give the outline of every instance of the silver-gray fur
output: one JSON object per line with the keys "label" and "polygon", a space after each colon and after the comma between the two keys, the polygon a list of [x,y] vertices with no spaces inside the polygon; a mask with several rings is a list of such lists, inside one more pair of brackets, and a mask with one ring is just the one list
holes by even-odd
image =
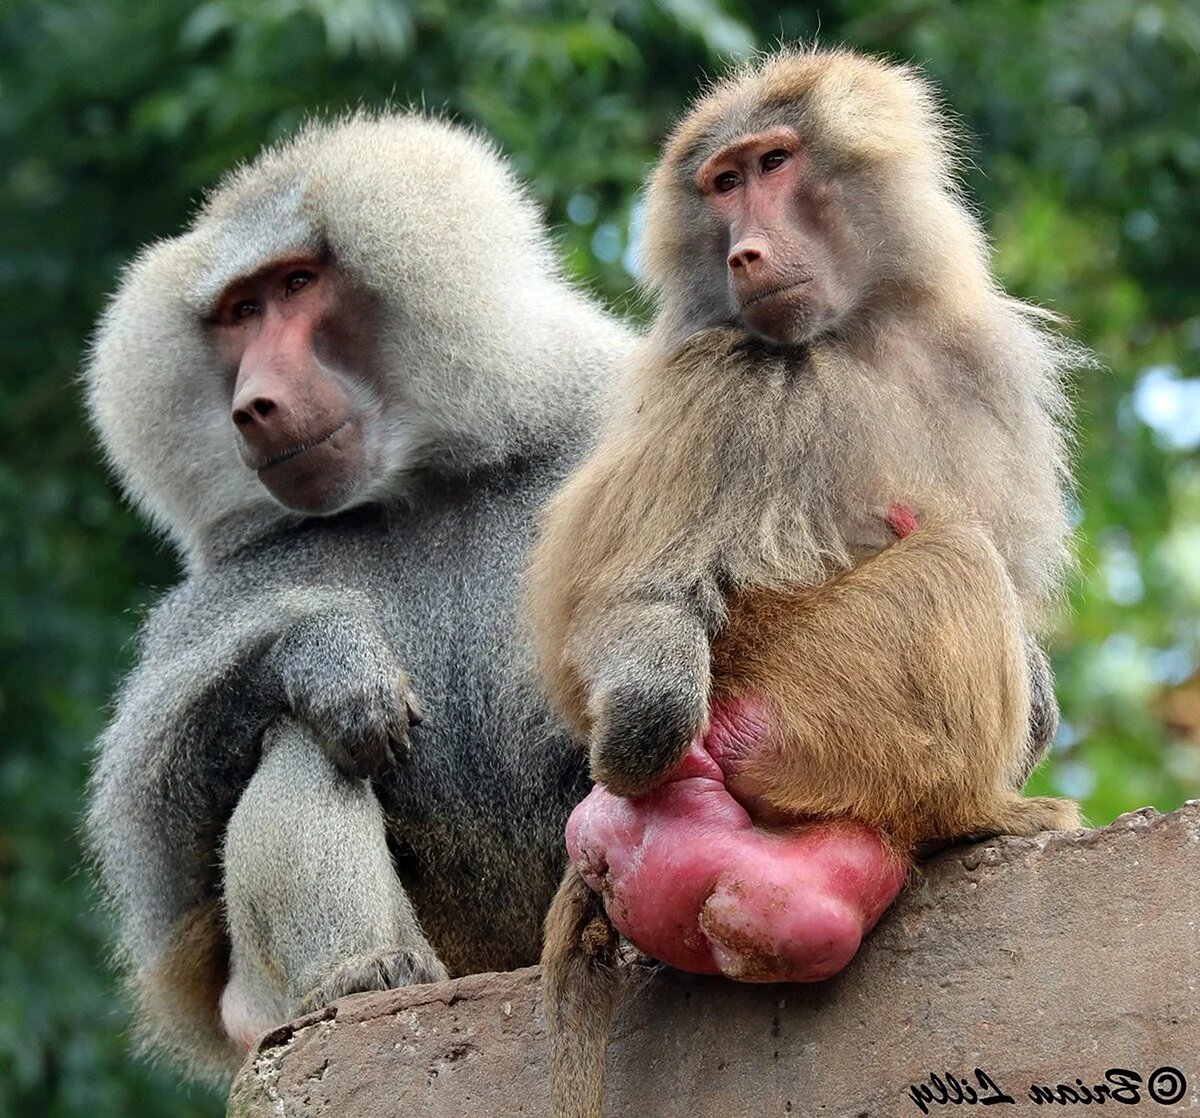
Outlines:
{"label": "silver-gray fur", "polygon": [[606,367],[622,348],[623,332],[566,283],[535,206],[487,141],[460,128],[416,114],[376,119],[362,115],[335,128],[315,125],[228,177],[204,204],[188,233],[150,246],[130,266],[99,327],[86,377],[89,408],[113,468],[134,502],[181,547],[191,568],[222,549],[224,523],[232,514],[244,522],[239,538],[286,517],[251,472],[231,470],[227,385],[212,373],[215,364],[204,338],[204,324],[224,288],[273,261],[326,251],[383,305],[389,318],[381,355],[387,367],[411,373],[384,385],[375,405],[382,421],[371,453],[378,470],[370,499],[403,495],[408,472],[428,467],[458,473],[501,464],[535,446],[560,442],[579,430],[579,397],[590,389],[570,367]]}
{"label": "silver-gray fur", "polygon": [[[410,901],[393,870],[382,809],[368,780],[344,778],[305,727],[285,719],[266,732],[261,759],[226,828],[222,859],[231,954],[229,982],[222,995],[222,1020],[241,1023],[245,1041],[294,1014],[296,1008],[318,1007],[348,992],[444,979],[448,974],[422,933]],[[271,960],[278,977],[266,979],[265,960]],[[280,866],[297,867],[291,878],[279,875]],[[314,922],[313,915],[337,914],[335,919]]]}
{"label": "silver-gray fur", "polygon": [[[562,873],[562,820],[586,788],[583,759],[553,718],[533,678],[516,619],[516,585],[538,510],[583,448],[613,366],[630,351],[631,334],[564,282],[537,210],[488,143],[459,128],[415,115],[359,116],[333,126],[315,125],[224,180],[183,235],[148,247],[127,271],[100,324],[85,375],[89,407],[112,467],[130,496],[182,551],[188,577],[154,608],[142,632],[140,660],[121,689],[93,776],[87,832],[119,925],[121,958],[140,1009],[141,1038],[200,1074],[227,1077],[241,1056],[224,1030],[355,988],[536,961],[542,917]],[[205,321],[226,286],[276,260],[327,256],[374,301],[380,375],[350,386],[374,426],[367,434],[373,481],[347,510],[329,518],[303,517],[279,507],[237,457],[229,411],[230,382],[207,340]],[[405,677],[419,698],[425,722],[410,729],[411,754],[369,787],[338,771],[336,737],[367,736],[396,722]],[[235,983],[221,1015],[232,931]],[[396,878],[385,877],[384,834]],[[275,743],[260,765],[263,737]]]}

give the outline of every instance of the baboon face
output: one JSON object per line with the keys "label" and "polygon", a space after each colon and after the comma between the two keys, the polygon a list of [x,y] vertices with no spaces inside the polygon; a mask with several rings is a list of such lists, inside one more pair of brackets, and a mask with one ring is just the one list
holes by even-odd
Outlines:
{"label": "baboon face", "polygon": [[748,329],[768,340],[783,344],[803,344],[835,329],[856,304],[864,269],[838,185],[817,173],[801,134],[791,126],[780,126],[739,137],[711,154],[696,172],[695,183],[708,209],[726,232],[727,256],[715,266],[724,268],[733,309]]}
{"label": "baboon face", "polygon": [[231,283],[220,295],[209,326],[211,340],[230,382],[230,418],[240,459],[282,506],[307,514],[333,513],[353,502],[364,486],[369,472],[367,428],[371,419],[362,403],[373,382],[370,338],[372,333],[363,298],[333,264],[313,259],[295,259],[275,262],[251,276]]}

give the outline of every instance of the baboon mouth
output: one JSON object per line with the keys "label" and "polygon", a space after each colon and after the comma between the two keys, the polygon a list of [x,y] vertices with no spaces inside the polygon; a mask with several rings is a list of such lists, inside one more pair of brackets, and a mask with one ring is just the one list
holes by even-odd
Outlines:
{"label": "baboon mouth", "polygon": [[806,285],[812,281],[808,279],[802,279],[784,284],[758,292],[743,300],[741,305],[744,310],[758,303],[799,287]]}
{"label": "baboon mouth", "polygon": [[318,438],[295,446],[270,456],[262,465],[257,468],[257,472],[261,474],[270,469],[293,459],[327,442],[352,422],[353,416],[349,416],[324,435]]}

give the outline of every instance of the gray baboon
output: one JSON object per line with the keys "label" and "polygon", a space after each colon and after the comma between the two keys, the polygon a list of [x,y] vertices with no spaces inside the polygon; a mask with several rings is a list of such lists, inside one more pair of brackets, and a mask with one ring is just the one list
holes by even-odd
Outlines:
{"label": "gray baboon", "polygon": [[129,268],[99,327],[86,373],[89,408],[111,463],[130,496],[183,552],[187,576],[149,615],[138,664],[120,691],[94,774],[87,829],[120,929],[120,953],[138,1004],[141,1037],[203,1075],[228,1077],[256,1031],[343,993],[535,961],[542,917],[562,871],[561,824],[587,786],[585,768],[540,695],[515,624],[514,589],[537,511],[590,433],[611,367],[628,350],[631,334],[564,282],[537,210],[489,145],[462,129],[414,115],[360,116],[333,126],[314,125],[224,180],[183,235],[151,246]]}

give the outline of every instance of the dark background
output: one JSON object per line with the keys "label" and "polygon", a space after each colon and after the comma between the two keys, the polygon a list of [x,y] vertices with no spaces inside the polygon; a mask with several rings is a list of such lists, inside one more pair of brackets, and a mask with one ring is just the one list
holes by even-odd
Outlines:
{"label": "dark background", "polygon": [[470,0],[10,0],[0,5],[0,595],[0,1113],[17,1116],[218,1115],[221,1100],[134,1062],[126,1051],[126,1017],[103,955],[108,934],[79,865],[78,823],[89,754],[145,607],[179,576],[173,555],[121,506],[83,422],[76,376],[88,332],[121,265],[146,240],[179,231],[202,191],[228,166],[292,130],[307,113],[336,113],[354,105],[423,104],[485,127],[512,155],[546,208],[573,271],[624,313],[635,313],[627,248],[638,186],[670,121],[721,59],[797,37],[849,43],[924,64],[976,140],[968,183],[995,241],[997,269],[1012,291],[1061,310],[1105,365],[1078,378],[1081,565],[1053,645],[1066,720],[1051,762],[1034,783],[1082,798],[1093,823],[1149,802],[1167,810],[1200,791],[1200,378],[1199,134],[1200,7],[1190,2],[980,0],[836,0],[816,8],[718,0],[483,4]]}

